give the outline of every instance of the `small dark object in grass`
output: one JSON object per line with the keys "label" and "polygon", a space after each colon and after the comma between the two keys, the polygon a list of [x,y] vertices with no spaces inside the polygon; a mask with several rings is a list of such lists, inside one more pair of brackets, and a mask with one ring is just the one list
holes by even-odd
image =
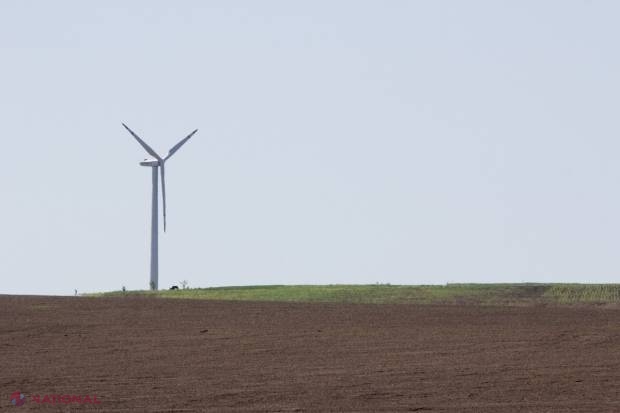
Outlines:
{"label": "small dark object in grass", "polygon": [[203,333],[208,332],[208,329],[203,329],[205,330],[201,330],[200,333]]}
{"label": "small dark object in grass", "polygon": [[170,290],[178,290],[179,288],[178,286],[174,285],[171,287],[170,286]]}

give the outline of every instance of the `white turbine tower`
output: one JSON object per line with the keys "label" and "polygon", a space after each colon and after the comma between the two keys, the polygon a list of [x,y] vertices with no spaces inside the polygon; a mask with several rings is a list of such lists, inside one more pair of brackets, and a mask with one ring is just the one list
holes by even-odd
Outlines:
{"label": "white turbine tower", "polygon": [[195,130],[171,148],[168,153],[164,158],[160,156],[148,145],[128,127],[123,122],[123,125],[153,159],[146,159],[139,164],[152,168],[152,205],[151,228],[151,248],[150,271],[150,287],[153,291],[158,289],[158,179],[159,173],[158,168],[161,172],[164,232],[166,229],[166,205],[165,182],[165,170],[164,166],[166,161],[198,131]]}

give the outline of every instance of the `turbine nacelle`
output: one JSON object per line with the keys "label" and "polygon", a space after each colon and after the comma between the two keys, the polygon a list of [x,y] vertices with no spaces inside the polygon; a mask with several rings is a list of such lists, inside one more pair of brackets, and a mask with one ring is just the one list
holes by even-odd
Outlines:
{"label": "turbine nacelle", "polygon": [[140,162],[140,165],[143,166],[152,167],[156,167],[160,165],[160,161],[156,159],[145,159],[144,161]]}

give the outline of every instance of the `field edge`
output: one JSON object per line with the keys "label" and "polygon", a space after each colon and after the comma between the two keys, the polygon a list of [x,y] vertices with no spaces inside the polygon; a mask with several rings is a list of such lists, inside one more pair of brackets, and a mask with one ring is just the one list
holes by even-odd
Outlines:
{"label": "field edge", "polygon": [[517,283],[495,284],[448,284],[442,285],[401,285],[379,284],[355,285],[343,284],[321,285],[266,285],[217,287],[151,291],[146,290],[132,291],[117,291],[82,294],[88,297],[109,297],[138,296],[160,298],[254,301],[352,303],[377,304],[466,304],[489,305],[584,305],[620,305],[620,284]]}

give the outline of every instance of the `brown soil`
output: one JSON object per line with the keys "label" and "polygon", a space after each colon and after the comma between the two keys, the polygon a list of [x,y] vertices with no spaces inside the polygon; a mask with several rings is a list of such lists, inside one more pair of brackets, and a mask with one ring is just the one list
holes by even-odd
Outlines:
{"label": "brown soil", "polygon": [[[588,307],[510,307],[402,305],[307,304],[173,300],[134,297],[104,298],[68,298],[0,296],[0,411],[86,411],[318,411],[593,412],[620,411],[620,310]],[[30,399],[36,394],[97,395],[101,405],[37,404]],[[24,407],[11,406],[10,394],[19,390],[27,396]]]}

